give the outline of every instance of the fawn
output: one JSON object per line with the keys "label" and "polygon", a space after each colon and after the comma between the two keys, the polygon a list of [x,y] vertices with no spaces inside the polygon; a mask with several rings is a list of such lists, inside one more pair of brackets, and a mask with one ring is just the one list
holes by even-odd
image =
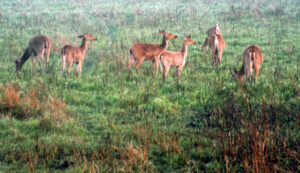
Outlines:
{"label": "fawn", "polygon": [[217,23],[215,26],[213,26],[207,30],[206,35],[207,33],[207,36],[205,40],[205,42],[202,46],[202,51],[205,51],[206,50],[206,46],[208,46],[208,40],[212,35],[217,34],[221,34],[221,31]]}
{"label": "fawn", "polygon": [[255,74],[254,78],[255,86],[256,88],[256,83],[259,72],[260,67],[263,61],[263,55],[260,47],[259,47],[255,45],[251,45],[247,46],[243,53],[243,64],[240,70],[234,69],[234,73],[233,77],[237,78],[240,82],[243,81],[245,75],[246,80],[248,77],[249,74],[250,76],[250,82],[252,85],[252,69],[254,66]]}
{"label": "fawn", "polygon": [[182,48],[181,52],[175,52],[167,51],[163,51],[160,56],[160,62],[161,68],[163,72],[163,80],[165,80],[167,75],[170,68],[170,66],[175,66],[177,71],[177,75],[180,80],[181,76],[181,73],[184,65],[185,65],[188,48],[188,45],[192,45],[197,44],[192,40],[190,39],[191,35],[187,36],[185,36],[184,39]]}
{"label": "fawn", "polygon": [[17,76],[18,75],[18,71],[21,70],[25,62],[32,56],[32,61],[33,73],[35,73],[35,58],[38,57],[39,63],[42,70],[44,73],[43,60],[44,55],[46,52],[46,68],[48,68],[48,62],[50,54],[51,45],[52,45],[50,38],[46,37],[48,36],[40,35],[38,35],[30,39],[27,47],[24,53],[21,58],[17,58],[15,61],[16,67]]}
{"label": "fawn", "polygon": [[209,44],[211,58],[213,62],[213,66],[222,64],[221,63],[221,62],[223,51],[225,47],[225,42],[223,38],[221,33],[217,34],[213,34],[213,35],[209,37],[208,42],[208,46]]}
{"label": "fawn", "polygon": [[168,46],[168,40],[175,38],[178,36],[171,33],[166,32],[163,30],[158,32],[163,35],[163,40],[161,45],[156,44],[142,43],[136,43],[132,45],[129,51],[129,61],[128,68],[129,70],[131,66],[136,60],[136,70],[139,75],[139,69],[144,60],[151,60],[153,65],[154,70],[156,67],[156,74],[157,74],[159,66],[159,55],[160,55],[162,51],[166,50]]}
{"label": "fawn", "polygon": [[64,74],[64,70],[66,65],[66,62],[68,62],[68,66],[67,70],[68,74],[70,74],[70,70],[72,66],[73,62],[77,63],[76,66],[77,74],[80,75],[82,70],[82,65],[85,58],[85,53],[87,49],[87,47],[88,41],[97,40],[96,37],[93,36],[87,33],[84,34],[79,36],[79,38],[82,38],[82,43],[80,47],[76,47],[71,45],[66,45],[61,49],[62,67],[62,75]]}

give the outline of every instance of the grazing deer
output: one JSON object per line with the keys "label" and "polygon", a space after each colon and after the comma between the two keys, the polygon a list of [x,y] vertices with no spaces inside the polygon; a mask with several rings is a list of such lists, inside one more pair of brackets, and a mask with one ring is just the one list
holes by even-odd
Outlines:
{"label": "grazing deer", "polygon": [[177,52],[165,51],[162,52],[159,59],[160,59],[160,63],[163,73],[163,80],[165,80],[169,70],[170,66],[175,66],[177,71],[177,75],[179,79],[181,78],[181,74],[183,66],[185,65],[188,48],[188,45],[192,45],[197,44],[192,40],[190,39],[191,35],[187,36],[185,36],[184,39],[182,48],[181,52]]}
{"label": "grazing deer", "polygon": [[70,74],[70,70],[72,66],[73,62],[77,63],[76,66],[77,74],[80,75],[82,70],[82,64],[85,58],[85,51],[86,53],[88,41],[97,40],[96,37],[93,36],[87,33],[84,34],[79,36],[79,38],[82,38],[82,43],[80,47],[76,47],[71,45],[66,45],[61,49],[62,67],[62,75],[64,74],[64,70],[66,65],[66,62],[68,62],[68,66],[67,70],[68,74]]}
{"label": "grazing deer", "polygon": [[254,66],[255,74],[254,78],[255,86],[256,88],[256,83],[259,72],[260,67],[263,61],[263,55],[260,47],[259,47],[255,45],[251,45],[247,46],[243,53],[243,64],[240,70],[234,69],[234,73],[233,77],[237,78],[240,82],[243,81],[245,75],[247,80],[248,76],[249,74],[250,76],[250,82],[252,85],[252,69]]}
{"label": "grazing deer", "polygon": [[208,43],[210,50],[211,58],[213,61],[213,66],[222,64],[221,63],[221,62],[223,51],[225,47],[225,42],[221,34],[220,33],[218,34],[214,34],[209,38]]}
{"label": "grazing deer", "polygon": [[131,66],[136,60],[136,70],[139,75],[139,69],[144,60],[151,60],[153,65],[153,68],[156,68],[156,74],[157,74],[159,67],[159,55],[160,55],[162,51],[166,50],[168,46],[168,40],[175,38],[178,36],[171,33],[166,32],[163,30],[158,32],[163,35],[163,40],[161,45],[156,44],[142,43],[136,43],[133,45],[131,47],[129,51],[129,61],[128,68],[129,70]]}
{"label": "grazing deer", "polygon": [[213,26],[207,30],[206,35],[207,33],[207,36],[205,42],[202,46],[202,51],[205,51],[206,50],[206,46],[208,46],[208,40],[212,35],[217,34],[221,34],[221,31],[217,23],[215,26]]}
{"label": "grazing deer", "polygon": [[38,57],[39,63],[42,70],[43,71],[44,71],[43,62],[42,62],[45,52],[46,54],[46,68],[48,68],[48,60],[49,60],[51,44],[52,44],[50,38],[47,37],[43,35],[39,35],[30,39],[27,47],[24,53],[21,58],[17,58],[15,61],[16,67],[17,76],[18,75],[18,71],[21,70],[25,62],[32,56],[32,61],[33,73],[35,73],[35,58]]}

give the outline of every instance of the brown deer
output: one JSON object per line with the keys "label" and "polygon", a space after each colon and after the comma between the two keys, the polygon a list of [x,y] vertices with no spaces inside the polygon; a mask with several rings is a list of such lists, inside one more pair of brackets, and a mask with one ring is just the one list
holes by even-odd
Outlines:
{"label": "brown deer", "polygon": [[166,32],[163,30],[158,32],[163,35],[163,40],[161,45],[156,44],[142,43],[136,43],[133,45],[131,47],[129,51],[129,61],[128,68],[129,70],[131,66],[136,60],[136,70],[139,75],[139,69],[144,60],[151,60],[153,65],[153,68],[156,68],[156,74],[157,74],[159,67],[159,55],[160,55],[162,51],[166,50],[168,46],[168,40],[175,38],[178,36],[171,33]]}
{"label": "brown deer", "polygon": [[170,66],[175,66],[177,71],[177,75],[180,80],[181,76],[181,73],[184,65],[185,65],[188,48],[188,45],[193,45],[197,43],[190,39],[191,35],[187,36],[185,36],[184,39],[182,48],[181,52],[177,52],[165,51],[162,52],[159,59],[160,59],[160,63],[163,73],[163,80],[165,80],[167,75],[170,68]]}
{"label": "brown deer", "polygon": [[252,69],[254,66],[255,74],[254,78],[255,86],[256,88],[256,83],[259,72],[260,67],[263,61],[263,55],[260,47],[259,47],[255,45],[251,45],[247,46],[243,53],[243,64],[240,70],[234,69],[234,74],[233,76],[239,80],[241,83],[243,80],[245,75],[246,80],[248,77],[249,74],[250,76],[250,82],[252,85]]}
{"label": "brown deer", "polygon": [[215,26],[213,26],[207,30],[206,35],[207,33],[207,36],[203,45],[202,46],[202,51],[205,51],[206,50],[206,46],[208,46],[208,40],[212,35],[217,34],[221,34],[221,31],[217,23]]}
{"label": "brown deer", "polygon": [[18,75],[18,71],[21,70],[25,62],[32,56],[32,61],[33,73],[35,73],[35,58],[38,57],[39,63],[42,70],[43,71],[44,71],[43,62],[42,63],[43,59],[45,53],[46,55],[46,68],[48,68],[48,62],[50,54],[51,45],[52,45],[50,38],[47,37],[43,35],[38,35],[30,39],[27,47],[24,53],[21,58],[17,58],[15,61],[16,67],[17,76]]}
{"label": "brown deer", "polygon": [[209,44],[211,58],[213,61],[213,66],[222,64],[221,63],[221,62],[223,51],[225,47],[225,42],[221,34],[220,33],[218,34],[213,34],[213,35],[209,37],[208,42],[208,46]]}
{"label": "brown deer", "polygon": [[77,74],[80,75],[82,70],[82,65],[85,58],[85,53],[87,49],[88,41],[97,40],[96,37],[93,36],[87,33],[84,34],[79,36],[79,38],[82,38],[82,43],[80,47],[76,47],[71,45],[66,45],[61,49],[62,67],[62,75],[64,74],[64,70],[66,65],[66,62],[68,62],[68,66],[67,70],[68,74],[70,74],[70,70],[72,66],[73,62],[77,63],[76,66]]}

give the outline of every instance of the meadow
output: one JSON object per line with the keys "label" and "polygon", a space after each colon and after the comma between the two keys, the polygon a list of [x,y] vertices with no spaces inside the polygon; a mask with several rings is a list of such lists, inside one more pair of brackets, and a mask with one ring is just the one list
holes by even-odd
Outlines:
{"label": "meadow", "polygon": [[[160,0],[111,0],[0,0],[0,172],[205,172],[300,172],[300,8],[299,0],[223,0]],[[170,70],[167,80],[163,82],[161,72],[155,77],[151,62],[143,62],[139,76],[133,67],[127,71],[128,51],[131,45],[138,42],[155,43],[160,44],[162,40],[159,30],[164,29],[168,32],[176,34],[177,38],[169,42],[168,50],[180,51],[184,36],[191,34],[191,40],[204,43],[207,29],[215,24],[219,25],[226,43],[221,66],[213,69],[209,51],[202,52],[200,45],[190,46],[180,82],[176,78],[174,67]],[[16,77],[14,60],[22,55],[30,38],[40,33],[51,38],[53,42],[47,73],[43,73],[37,64],[37,72],[32,74],[31,59],[26,63],[20,73],[20,78]],[[77,37],[85,32],[97,37],[97,41],[90,42],[82,69],[82,75],[77,78],[74,66],[69,76],[61,76],[61,63],[60,50],[65,44],[80,45],[82,40]],[[256,87],[250,85],[248,81],[239,85],[232,77],[232,69],[242,67],[242,54],[246,46],[252,44],[261,46],[264,57]]]}

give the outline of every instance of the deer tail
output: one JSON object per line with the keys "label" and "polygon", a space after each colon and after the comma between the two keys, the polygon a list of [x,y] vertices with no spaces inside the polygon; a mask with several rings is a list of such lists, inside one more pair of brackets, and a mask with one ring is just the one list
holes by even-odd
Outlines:
{"label": "deer tail", "polygon": [[61,54],[62,62],[66,63],[66,49],[67,47],[66,46],[61,49]]}
{"label": "deer tail", "polygon": [[215,49],[216,47],[215,52],[215,57],[218,58],[219,52],[219,42],[217,36],[215,36]]}

